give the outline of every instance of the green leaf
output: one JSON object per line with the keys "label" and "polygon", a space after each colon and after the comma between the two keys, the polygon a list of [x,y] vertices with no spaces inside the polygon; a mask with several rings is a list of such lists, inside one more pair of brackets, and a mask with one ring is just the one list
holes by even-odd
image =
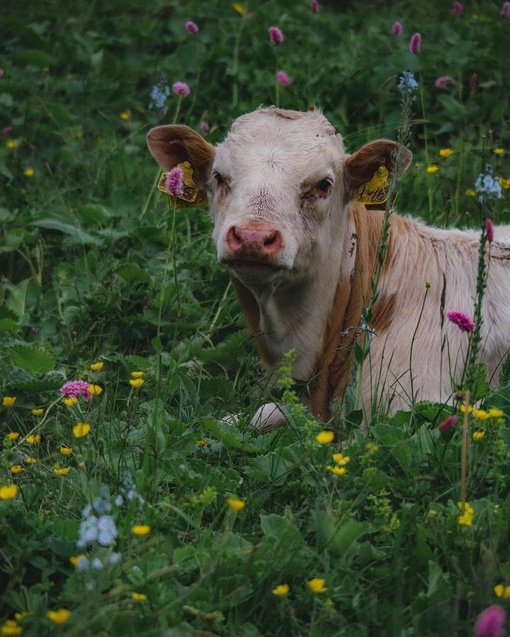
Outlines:
{"label": "green leaf", "polygon": [[49,372],[54,368],[55,364],[54,358],[46,352],[30,347],[19,346],[11,349],[11,354],[14,364],[26,371],[32,374],[37,374]]}

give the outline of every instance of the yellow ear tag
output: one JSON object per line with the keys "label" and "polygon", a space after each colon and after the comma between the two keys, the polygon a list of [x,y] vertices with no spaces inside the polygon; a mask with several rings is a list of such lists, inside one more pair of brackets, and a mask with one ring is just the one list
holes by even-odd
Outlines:
{"label": "yellow ear tag", "polygon": [[158,189],[164,193],[168,194],[170,202],[178,207],[207,207],[208,203],[206,191],[195,183],[193,177],[193,169],[190,162],[186,161],[177,165],[183,172],[183,192],[179,195],[174,195],[167,190],[166,185],[167,172],[162,173],[158,185]]}
{"label": "yellow ear tag", "polygon": [[[360,185],[356,193],[355,201],[358,203],[370,206],[377,206],[379,207],[385,204],[387,200],[390,185],[389,180],[389,170],[382,164],[375,172],[372,178],[369,182]],[[397,193],[395,192],[392,204],[393,205]]]}

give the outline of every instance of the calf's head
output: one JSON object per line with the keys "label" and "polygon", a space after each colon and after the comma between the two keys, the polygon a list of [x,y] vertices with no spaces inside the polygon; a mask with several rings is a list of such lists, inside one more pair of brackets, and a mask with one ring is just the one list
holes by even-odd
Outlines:
{"label": "calf's head", "polygon": [[[148,133],[149,149],[162,168],[168,171],[185,160],[191,164],[197,185],[212,192],[211,214],[214,222],[213,238],[215,242],[219,261],[249,289],[288,287],[310,280],[326,260],[333,258],[342,249],[347,227],[347,207],[361,184],[369,182],[381,166],[392,172],[396,145],[393,141],[381,140],[366,145],[352,155],[346,154],[341,136],[319,111],[302,112],[264,108],[240,117],[234,123],[224,142],[214,147],[187,126],[159,126]],[[401,163],[400,170],[405,170],[410,161],[408,150]]]}

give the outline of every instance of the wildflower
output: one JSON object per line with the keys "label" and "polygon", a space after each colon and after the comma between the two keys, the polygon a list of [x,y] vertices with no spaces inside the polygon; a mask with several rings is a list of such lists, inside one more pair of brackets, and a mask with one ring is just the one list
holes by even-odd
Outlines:
{"label": "wildflower", "polygon": [[440,424],[438,427],[439,432],[440,431],[446,431],[450,429],[456,424],[457,420],[457,416],[453,415],[451,415],[442,422]]}
{"label": "wildflower", "polygon": [[168,192],[175,196],[183,194],[183,179],[184,175],[183,170],[179,167],[174,167],[168,172],[165,183],[165,186]]}
{"label": "wildflower", "polygon": [[339,476],[345,475],[348,471],[346,467],[342,466],[335,466],[327,465],[325,469],[333,473],[334,475]]}
{"label": "wildflower", "polygon": [[31,410],[32,415],[36,416],[40,416],[44,414],[44,409],[40,408],[36,408]]}
{"label": "wildflower", "polygon": [[343,466],[349,463],[350,462],[350,458],[349,456],[345,456],[341,453],[334,453],[332,457],[335,463],[336,463],[341,466]]}
{"label": "wildflower", "polygon": [[506,18],[510,17],[510,2],[504,2],[502,6],[501,13],[502,17]]}
{"label": "wildflower", "polygon": [[379,450],[379,446],[376,444],[372,442],[367,442],[365,446],[368,452],[371,453],[375,453]]}
{"label": "wildflower", "polygon": [[25,177],[30,177],[34,176],[35,172],[33,168],[31,167],[29,167],[25,169],[23,173]]}
{"label": "wildflower", "polygon": [[459,2],[455,2],[453,5],[452,12],[455,15],[462,15],[464,8],[463,4]]}
{"label": "wildflower", "polygon": [[6,147],[11,150],[17,148],[18,144],[19,146],[19,141],[15,140],[8,140],[6,143]]}
{"label": "wildflower", "polygon": [[195,22],[191,21],[187,21],[185,25],[186,29],[190,34],[194,35],[194,34],[198,33],[199,29],[198,25]]}
{"label": "wildflower", "polygon": [[469,333],[475,329],[475,325],[471,319],[468,315],[462,312],[458,311],[450,311],[446,313],[447,318],[458,327],[461,331]]}
{"label": "wildflower", "polygon": [[502,188],[502,189],[506,190],[510,189],[510,179],[499,178],[499,182]]}
{"label": "wildflower", "polygon": [[53,470],[54,474],[58,476],[63,476],[67,475],[70,471],[70,467],[60,467],[56,465],[53,468]]}
{"label": "wildflower", "polygon": [[84,398],[87,401],[93,399],[89,389],[89,385],[86,381],[80,380],[66,382],[60,389],[61,395],[65,398],[76,398],[80,396]]}
{"label": "wildflower", "polygon": [[284,38],[282,32],[278,27],[274,26],[270,26],[268,30],[270,41],[274,46],[276,46],[282,43]]}
{"label": "wildflower", "polygon": [[144,379],[140,378],[135,378],[137,379],[130,379],[129,382],[132,387],[136,388],[140,388],[144,383],[145,382]]}
{"label": "wildflower", "polygon": [[397,87],[398,89],[403,91],[409,93],[419,87],[418,83],[415,78],[413,73],[409,71],[404,71],[402,75],[399,79],[399,83]]}
{"label": "wildflower", "polygon": [[485,420],[489,418],[489,413],[486,411],[482,409],[478,409],[474,408],[472,413],[475,418],[479,420]]}
{"label": "wildflower", "polygon": [[151,101],[148,108],[153,108],[162,109],[164,106],[167,99],[170,94],[170,89],[166,82],[165,75],[161,73],[160,77],[159,82],[152,87],[150,95]]}
{"label": "wildflower", "polygon": [[480,173],[475,182],[475,189],[479,197],[479,200],[482,204],[489,196],[493,195],[498,198],[502,198],[502,190],[501,185],[497,179],[493,175],[493,171],[491,166],[488,163],[485,167],[485,173]]}
{"label": "wildflower", "polygon": [[3,637],[19,635],[21,634],[23,630],[21,626],[18,625],[17,621],[13,620],[6,620],[0,627],[0,635]]}
{"label": "wildflower", "polygon": [[10,407],[14,406],[15,403],[17,398],[12,396],[4,396],[2,400],[2,405],[5,407]]}
{"label": "wildflower", "polygon": [[131,598],[135,601],[138,602],[142,602],[147,600],[148,599],[146,594],[134,592],[131,594]]}
{"label": "wildflower", "polygon": [[290,588],[288,584],[279,584],[272,590],[272,594],[273,594],[278,597],[286,596],[289,592]]}
{"label": "wildflower", "polygon": [[486,432],[482,430],[478,430],[478,431],[473,432],[472,437],[474,441],[478,441],[484,438]]}
{"label": "wildflower", "polygon": [[65,446],[64,445],[59,447],[59,453],[65,456],[68,456],[72,454],[73,453],[73,449],[71,447]]}
{"label": "wildflower", "polygon": [[409,47],[410,52],[414,55],[416,55],[420,53],[421,49],[421,34],[417,32],[412,35],[412,36],[410,40]]}
{"label": "wildflower", "polygon": [[91,427],[91,425],[87,423],[83,422],[78,422],[73,428],[73,435],[77,438],[82,438],[86,436],[90,433]]}
{"label": "wildflower", "polygon": [[317,14],[318,13],[320,8],[318,0],[311,0],[311,9],[313,14]]}
{"label": "wildflower", "polygon": [[2,134],[3,136],[7,136],[11,133],[13,129],[12,126],[8,126],[3,129]]}
{"label": "wildflower", "polygon": [[12,483],[0,487],[0,500],[7,500],[14,499],[18,492],[18,488],[16,484]]}
{"label": "wildflower", "polygon": [[461,511],[461,515],[458,518],[458,524],[461,526],[471,526],[473,519],[474,515],[474,511],[472,507],[466,502],[464,504],[464,512],[462,512],[462,503],[458,502],[458,506]]}
{"label": "wildflower", "polygon": [[114,520],[110,515],[100,515],[99,517],[91,513],[91,508],[86,507],[83,513],[85,516],[80,525],[79,538],[76,545],[80,548],[84,548],[88,543],[97,542],[102,546],[110,546],[118,535]]}
{"label": "wildflower", "polygon": [[323,430],[317,434],[316,437],[316,441],[320,444],[328,444],[332,442],[334,440],[335,436],[334,432],[330,430]]}
{"label": "wildflower", "polygon": [[469,83],[469,89],[470,91],[474,91],[476,87],[477,83],[477,74],[475,73],[474,72],[471,76]]}
{"label": "wildflower", "polygon": [[232,497],[227,499],[227,503],[230,508],[235,511],[239,511],[245,508],[247,503],[242,500],[235,498]]}
{"label": "wildflower", "polygon": [[15,475],[16,474],[20,473],[23,469],[23,468],[21,465],[17,464],[10,467],[10,472]]}
{"label": "wildflower", "polygon": [[62,608],[55,611],[48,611],[47,614],[48,619],[54,623],[60,625],[66,623],[69,619],[72,613],[67,609]]}
{"label": "wildflower", "polygon": [[81,554],[77,556],[71,556],[69,559],[70,563],[76,568],[83,569],[86,563],[88,563],[88,559],[86,555],[85,554]]}
{"label": "wildflower", "polygon": [[78,402],[78,400],[76,397],[72,396],[73,397],[65,398],[64,399],[64,403],[67,407],[71,407],[75,406]]}
{"label": "wildflower", "polygon": [[325,586],[325,579],[319,578],[314,578],[308,581],[308,587],[315,593],[322,593],[327,591],[327,588]]}
{"label": "wildflower", "polygon": [[510,586],[506,586],[502,584],[498,584],[493,589],[495,594],[498,598],[502,598],[506,599],[510,598]]}
{"label": "wildflower", "polygon": [[[478,617],[474,626],[474,633],[475,637],[504,637],[505,631],[504,625],[506,618],[506,611],[498,605],[494,605],[485,609]],[[510,10],[510,2],[509,5],[509,12]]]}
{"label": "wildflower", "polygon": [[9,440],[13,441],[18,439],[20,435],[19,432],[9,432],[7,435],[8,440]]}
{"label": "wildflower", "polygon": [[449,84],[450,84],[454,81],[452,77],[450,76],[441,76],[436,79],[435,83],[435,87],[438,88],[444,88]]}
{"label": "wildflower", "polygon": [[144,524],[140,525],[136,525],[132,526],[131,530],[134,535],[139,536],[144,536],[150,533],[151,529],[152,528],[148,525]]}
{"label": "wildflower", "polygon": [[172,85],[172,89],[173,93],[177,95],[182,97],[186,96],[190,94],[190,89],[189,87],[186,83],[178,81]]}
{"label": "wildflower", "polygon": [[504,414],[502,410],[497,408],[491,408],[488,413],[490,418],[502,418]]}
{"label": "wildflower", "polygon": [[35,464],[37,463],[37,459],[32,457],[26,457],[24,461],[27,464]]}
{"label": "wildflower", "polygon": [[136,379],[141,378],[144,376],[144,372],[142,371],[132,371],[131,373],[131,377]]}
{"label": "wildflower", "polygon": [[392,26],[391,30],[393,35],[398,36],[402,35],[403,30],[403,26],[401,22],[397,21],[395,21]]}
{"label": "wildflower", "polygon": [[500,156],[504,155],[505,151],[503,148],[498,147],[493,150],[493,152],[495,155]]}
{"label": "wildflower", "polygon": [[103,388],[99,385],[93,384],[89,384],[88,387],[90,394],[94,396],[100,395],[103,391]]}
{"label": "wildflower", "polygon": [[104,364],[104,362],[100,361],[96,362],[95,362],[90,365],[90,370],[93,371],[99,371],[103,368]]}
{"label": "wildflower", "polygon": [[202,132],[206,135],[209,133],[210,129],[210,124],[206,121],[202,121],[200,124],[200,128]]}
{"label": "wildflower", "polygon": [[448,158],[449,157],[453,154],[453,150],[449,148],[443,148],[439,150],[439,155],[444,158]]}
{"label": "wildflower", "polygon": [[207,445],[209,441],[207,440],[209,439],[198,439],[195,444],[197,447],[201,448]]}
{"label": "wildflower", "polygon": [[485,227],[487,242],[492,243],[494,239],[494,225],[491,219],[487,218],[486,220]]}
{"label": "wildflower", "polygon": [[246,10],[244,6],[240,3],[234,3],[232,6],[238,15],[242,16],[246,15]]}
{"label": "wildflower", "polygon": [[475,197],[476,195],[476,191],[474,189],[470,188],[466,190],[465,194],[470,197]]}
{"label": "wildflower", "polygon": [[281,70],[280,70],[276,72],[276,79],[278,83],[282,86],[288,86],[292,81],[291,79],[285,71]]}
{"label": "wildflower", "polygon": [[429,174],[434,174],[439,171],[439,166],[436,164],[430,164],[432,165],[428,165],[425,170]]}
{"label": "wildflower", "polygon": [[41,440],[41,438],[40,434],[34,434],[36,435],[31,435],[27,436],[26,441],[28,444],[33,445],[39,444]]}

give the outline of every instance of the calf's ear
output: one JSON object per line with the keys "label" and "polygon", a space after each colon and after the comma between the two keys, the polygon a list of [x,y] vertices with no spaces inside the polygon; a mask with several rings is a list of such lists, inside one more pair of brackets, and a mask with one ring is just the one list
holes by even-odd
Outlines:
{"label": "calf's ear", "polygon": [[390,140],[376,140],[365,145],[345,160],[344,169],[344,178],[347,194],[350,199],[359,187],[370,182],[380,174],[384,174],[388,177],[396,171],[399,176],[409,167],[412,159],[412,154],[409,150]]}
{"label": "calf's ear", "polygon": [[193,170],[193,177],[199,186],[205,188],[208,183],[215,152],[214,147],[201,136],[189,127],[182,125],[167,125],[157,127],[150,130],[147,136],[147,142],[150,152],[162,168],[167,172],[183,162],[189,162]]}

